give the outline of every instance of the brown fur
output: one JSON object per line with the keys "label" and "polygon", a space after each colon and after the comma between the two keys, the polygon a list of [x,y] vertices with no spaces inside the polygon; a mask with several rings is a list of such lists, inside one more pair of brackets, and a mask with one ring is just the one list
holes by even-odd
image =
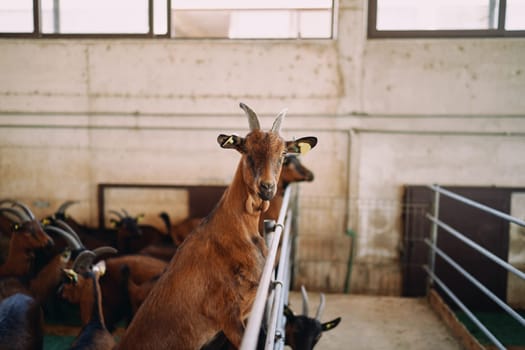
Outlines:
{"label": "brown fur", "polygon": [[[127,297],[127,280],[122,279],[122,270],[126,265],[131,270],[129,279],[139,285],[146,282],[159,275],[165,270],[167,263],[158,259],[146,256],[134,255],[126,255],[105,260],[106,270],[104,275],[100,277],[99,282],[102,296],[101,300],[106,325],[109,330],[113,331],[117,323],[124,318],[127,322],[133,315],[129,299]],[[82,323],[85,324],[89,319],[91,310],[88,308],[83,309],[79,292],[83,289],[79,277],[79,281],[76,285],[70,284],[64,284],[61,295],[70,302],[76,304],[80,304],[80,312]]]}
{"label": "brown fur", "polygon": [[313,181],[314,177],[313,173],[300,162],[298,157],[293,156],[288,156],[283,165],[278,184],[277,192],[270,202],[270,206],[266,212],[262,213],[259,225],[259,232],[263,233],[264,220],[277,220],[280,212],[284,196],[284,191],[291,182]]}
{"label": "brown fur", "polygon": [[276,185],[281,169],[282,158],[288,145],[277,132],[264,132],[252,126],[253,120],[251,124],[252,131],[244,138],[234,135],[219,135],[218,141],[222,148],[237,149],[242,155],[233,180],[214,210],[205,220],[182,244],[171,261],[166,272],[162,275],[138,311],[119,345],[118,349],[199,349],[221,330],[237,348],[240,344],[244,329],[244,323],[254,300],[266,254],[266,248],[258,229],[259,215],[268,208],[269,200],[275,195]]}
{"label": "brown fur", "polygon": [[189,217],[179,222],[171,228],[171,234],[173,241],[178,247],[196,227],[202,222],[203,218],[195,218]]}
{"label": "brown fur", "polygon": [[54,243],[52,239],[45,233],[36,219],[33,219],[19,224],[15,224],[11,237],[9,245],[9,250],[7,260],[0,267],[0,277],[9,276],[23,276],[28,274],[34,259],[34,250],[48,246]]}
{"label": "brown fur", "polygon": [[93,269],[76,275],[78,279],[75,283],[65,283],[62,295],[71,302],[80,302],[81,315],[83,326],[80,332],[74,341],[70,349],[81,349],[104,350],[112,349],[115,345],[115,340],[105,325],[101,302],[102,297],[99,282],[100,275],[104,273],[103,268],[97,266]]}

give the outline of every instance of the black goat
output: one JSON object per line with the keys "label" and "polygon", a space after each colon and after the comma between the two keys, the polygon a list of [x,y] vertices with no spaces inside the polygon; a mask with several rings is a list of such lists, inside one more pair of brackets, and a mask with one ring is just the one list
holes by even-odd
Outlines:
{"label": "black goat", "polygon": [[293,350],[312,350],[321,337],[323,332],[328,331],[336,327],[341,322],[341,316],[335,319],[324,323],[320,322],[321,316],[324,309],[325,301],[325,297],[323,293],[320,294],[320,303],[317,310],[315,318],[308,317],[308,298],[306,290],[303,285],[301,289],[303,300],[303,315],[295,315],[289,307],[285,306],[284,312],[287,320],[286,325],[286,331],[285,344],[290,346]]}
{"label": "black goat", "polygon": [[112,218],[111,221],[112,225],[116,228],[117,241],[116,248],[118,249],[120,254],[131,254],[138,253],[145,248],[152,245],[171,245],[173,249],[171,253],[174,253],[174,248],[170,233],[171,227],[168,215],[163,212],[158,215],[164,222],[166,227],[166,231],[162,231],[151,225],[142,225],[138,223],[142,219],[143,214],[134,217],[129,215],[124,209],[122,211],[124,215],[114,210],[110,210],[109,212],[117,216],[118,220]]}
{"label": "black goat", "polygon": [[[341,321],[340,317],[328,322],[321,323],[320,320],[325,304],[325,297],[322,292],[320,296],[320,303],[317,310],[315,318],[308,317],[308,298],[306,290],[303,285],[301,288],[303,303],[303,315],[295,315],[289,307],[285,305],[284,310],[284,314],[286,318],[285,339],[285,345],[289,346],[294,350],[312,350],[321,337],[323,332],[328,331],[336,327]],[[231,350],[235,349],[225,336],[223,332],[219,332],[210,342],[201,348],[201,350]],[[256,349],[259,350],[265,348],[265,340],[267,336],[266,329],[262,326],[260,332]]]}
{"label": "black goat", "polygon": [[42,219],[42,223],[45,225],[53,224],[51,225],[59,226],[63,228],[60,222],[65,223],[72,229],[79,238],[83,245],[88,249],[94,249],[103,246],[112,246],[116,247],[117,242],[116,235],[117,230],[111,229],[104,229],[91,227],[81,224],[72,217],[66,214],[66,209],[70,207],[70,206],[79,202],[70,200],[65,202],[53,214]]}

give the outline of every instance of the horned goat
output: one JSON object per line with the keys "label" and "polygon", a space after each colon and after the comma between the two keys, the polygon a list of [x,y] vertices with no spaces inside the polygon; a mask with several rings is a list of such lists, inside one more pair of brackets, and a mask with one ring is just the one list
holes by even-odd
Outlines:
{"label": "horned goat", "polygon": [[104,259],[93,266],[93,259],[97,255],[87,249],[79,255],[75,262],[76,264],[73,269],[65,269],[64,272],[68,281],[63,285],[62,293],[68,298],[79,301],[83,318],[83,326],[69,349],[72,350],[88,349],[93,350],[107,350],[112,349],[115,345],[115,340],[105,325],[101,302],[102,297],[99,283],[99,279],[105,272],[105,264]]}
{"label": "horned goat", "polygon": [[19,211],[14,208],[8,208],[4,207],[0,208],[0,214],[9,213],[19,220],[12,225],[12,233],[9,245],[9,251],[6,261],[0,267],[0,277],[11,276],[22,276],[27,274],[30,270],[34,261],[34,250],[36,249],[54,245],[53,241],[44,231],[39,222],[29,208],[25,205],[19,202],[14,202],[12,206],[22,209]]}
{"label": "horned goat", "polygon": [[[141,285],[161,275],[167,266],[167,262],[147,256],[135,255],[122,255],[124,256],[108,257],[105,261],[105,274],[99,278],[99,283],[102,295],[101,299],[104,318],[107,329],[112,333],[115,329],[117,324],[121,321],[129,322],[134,314],[134,310],[128,295],[128,279],[137,285]],[[69,284],[66,289],[62,286],[60,294],[63,298],[74,304],[80,304],[80,316],[83,324],[86,324],[89,318],[91,309],[83,307],[80,303],[79,292],[75,290],[76,285]],[[87,250],[81,254],[85,257],[78,256],[73,264],[72,270],[80,273],[85,270],[84,263],[86,254],[97,256],[100,255],[102,247],[91,251]],[[130,270],[129,276],[123,276],[122,271],[125,267]],[[104,251],[107,252],[110,248],[105,246]]]}
{"label": "horned goat", "polygon": [[[269,209],[263,213],[262,213],[259,225],[259,230],[262,235],[264,220],[268,219],[277,220],[281,208],[285,190],[290,183],[307,181],[308,183],[314,180],[314,173],[302,164],[299,157],[294,154],[287,154],[284,159],[281,174],[278,182],[276,195],[271,199]],[[189,217],[182,220],[172,227],[171,232],[172,238],[176,245],[180,245],[186,238],[201,222],[203,218],[197,218]]]}
{"label": "horned goat", "polygon": [[301,290],[303,302],[303,308],[302,315],[295,315],[289,307],[285,306],[284,312],[287,320],[286,323],[286,329],[285,344],[290,346],[294,350],[312,350],[321,338],[323,332],[334,329],[341,321],[340,317],[324,323],[321,323],[321,318],[325,304],[325,297],[323,293],[320,294],[320,302],[314,319],[308,316],[309,305],[306,289],[302,285]]}
{"label": "horned goat", "polygon": [[123,214],[114,210],[110,210],[110,212],[118,217],[118,220],[111,218],[111,223],[117,230],[117,248],[121,254],[130,254],[137,253],[148,246],[156,244],[167,244],[172,243],[170,232],[170,224],[168,215],[163,212],[158,215],[163,221],[166,227],[166,231],[162,231],[151,225],[138,224],[144,215],[130,216],[127,211],[122,210]]}
{"label": "horned goat", "polygon": [[244,137],[233,135],[219,135],[217,141],[222,148],[237,150],[242,156],[231,183],[212,212],[180,246],[163,274],[137,312],[118,346],[121,349],[199,349],[222,330],[232,344],[238,348],[244,332],[245,320],[249,313],[257,290],[266,254],[266,246],[258,230],[259,215],[268,209],[269,202],[275,194],[284,156],[287,152],[296,152],[312,148],[318,140],[313,136],[285,142],[279,134],[285,111],[279,114],[269,132],[262,131],[256,114],[242,102],[240,106],[249,118],[250,132]]}
{"label": "horned goat", "polygon": [[62,226],[61,222],[67,224],[75,233],[79,238],[83,245],[88,249],[94,249],[103,246],[112,246],[116,247],[117,241],[116,230],[112,229],[104,229],[91,227],[81,224],[71,216],[66,213],[66,211],[70,206],[80,202],[78,201],[68,200],[61,204],[57,210],[52,214],[41,220],[44,225],[49,225]]}

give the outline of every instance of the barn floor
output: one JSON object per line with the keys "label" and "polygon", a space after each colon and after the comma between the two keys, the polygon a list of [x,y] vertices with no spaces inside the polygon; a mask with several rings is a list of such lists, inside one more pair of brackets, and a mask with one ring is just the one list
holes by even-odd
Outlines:
{"label": "barn floor", "polygon": [[[341,323],[334,330],[324,333],[315,350],[336,350],[347,349],[358,350],[362,349],[387,350],[403,349],[426,350],[442,349],[453,350],[463,348],[430,307],[426,299],[414,298],[382,297],[336,294],[327,294],[325,310],[322,317],[323,323],[338,317],[342,317]],[[300,293],[292,292],[289,297],[291,309],[297,314],[301,312],[302,302]],[[319,300],[319,293],[309,292],[310,310],[310,316],[314,316]]]}
{"label": "barn floor", "polygon": [[[362,349],[387,350],[439,350],[459,350],[463,348],[437,316],[430,307],[426,299],[414,298],[382,297],[338,294],[327,294],[325,310],[321,320],[325,322],[338,317],[343,317],[341,322],[334,330],[324,333],[315,350],[338,350],[347,349],[358,350]],[[61,350],[67,348],[78,331],[78,327],[54,327],[48,327],[44,350]],[[302,305],[302,300],[299,292],[290,292],[290,306],[296,314],[301,313]],[[309,292],[310,308],[310,317],[315,313],[319,300],[319,293]],[[122,334],[118,331],[117,336]]]}

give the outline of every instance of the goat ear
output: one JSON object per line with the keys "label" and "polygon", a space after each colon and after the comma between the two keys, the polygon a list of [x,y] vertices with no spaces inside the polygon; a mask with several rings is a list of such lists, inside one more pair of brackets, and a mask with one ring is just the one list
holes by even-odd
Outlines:
{"label": "goat ear", "polygon": [[328,331],[334,328],[340,323],[341,319],[341,317],[339,317],[331,321],[326,322],[321,325],[323,333],[325,331]]}
{"label": "goat ear", "polygon": [[286,147],[287,153],[298,154],[304,155],[305,154],[310,150],[316,146],[317,142],[317,138],[312,136],[308,137],[304,137],[293,141],[287,141],[286,143]]}
{"label": "goat ear", "polygon": [[285,316],[288,320],[292,320],[295,316],[293,313],[293,311],[286,305],[284,305],[284,309],[283,311]]}
{"label": "goat ear", "polygon": [[239,136],[234,134],[230,135],[226,135],[222,134],[218,136],[217,141],[222,148],[229,149],[233,148],[234,149],[238,150],[239,152],[243,152],[244,143],[244,139],[243,138]]}
{"label": "goat ear", "polygon": [[104,260],[100,260],[93,268],[93,270],[98,277],[100,277],[104,275],[106,271],[106,264]]}

